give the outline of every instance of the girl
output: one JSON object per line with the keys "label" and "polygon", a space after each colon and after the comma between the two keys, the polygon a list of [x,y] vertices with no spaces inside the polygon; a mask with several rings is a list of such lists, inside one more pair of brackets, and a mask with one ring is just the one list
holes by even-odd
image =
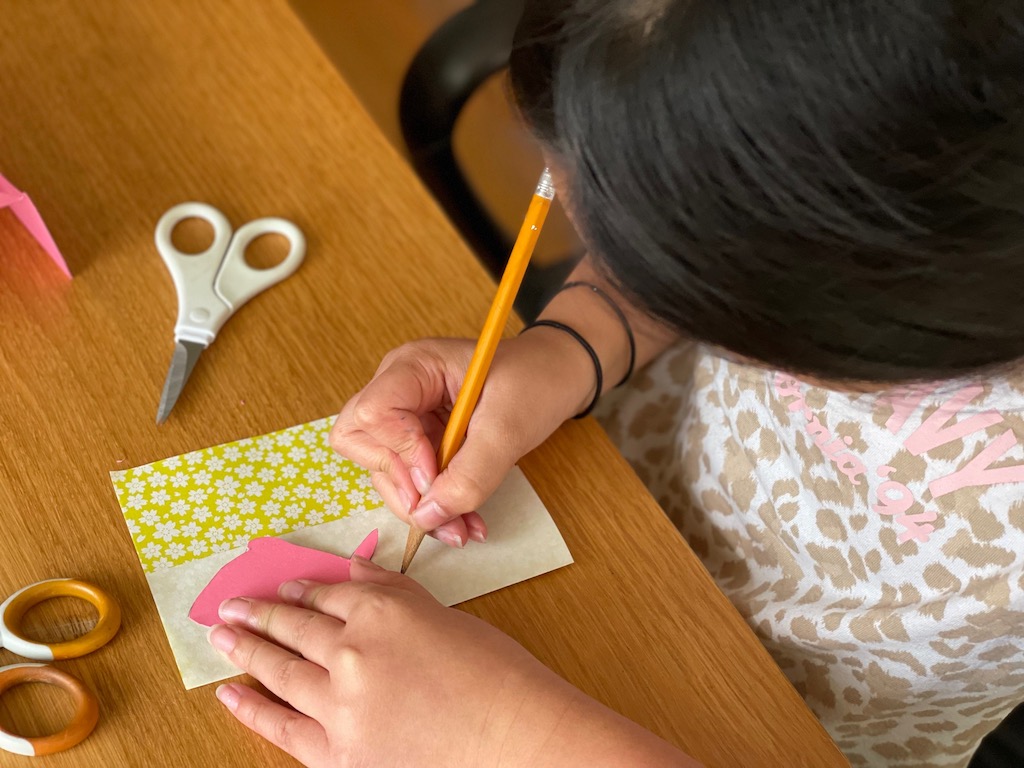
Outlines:
{"label": "girl", "polygon": [[[855,765],[964,766],[980,741],[1024,696],[1024,314],[1024,3],[1012,0],[865,0],[857,4],[808,0],[540,0],[528,3],[511,62],[511,84],[523,116],[546,148],[561,198],[590,252],[535,326],[500,347],[465,444],[444,474],[436,474],[435,445],[471,354],[471,341],[433,340],[409,344],[387,355],[374,379],[343,408],[332,437],[337,451],[369,468],[390,509],[453,546],[486,540],[486,524],[475,512],[514,462],[635,370],[644,369],[602,404],[606,426],[706,566]],[[359,614],[359,601],[374,593],[377,607],[411,603],[402,621],[431,627],[439,691],[466,717],[477,754],[490,755],[492,733],[471,716],[500,698],[480,669],[515,669],[515,694],[538,702],[534,724],[515,733],[543,735],[564,750],[562,765],[593,763],[571,738],[603,727],[602,758],[627,764],[678,764],[684,757],[560,684],[505,638],[461,614],[433,607],[408,581],[360,566],[353,585],[328,588],[287,586],[281,596],[340,616],[356,639],[399,630],[391,613]],[[292,721],[247,690],[230,685],[221,694],[249,724],[287,722],[318,746],[307,761],[351,743],[368,714],[353,714],[342,689],[333,701],[347,716]],[[272,622],[264,605],[225,613],[296,649],[302,643]],[[213,632],[246,668],[262,642],[234,628]],[[411,739],[433,714],[405,701],[388,726]],[[320,627],[327,648],[346,642],[327,617],[293,606],[294,621]],[[396,660],[421,643],[390,636]],[[576,711],[571,729],[546,718],[551,711]],[[369,655],[375,679],[386,678],[388,657]],[[528,738],[518,761],[531,762]]]}

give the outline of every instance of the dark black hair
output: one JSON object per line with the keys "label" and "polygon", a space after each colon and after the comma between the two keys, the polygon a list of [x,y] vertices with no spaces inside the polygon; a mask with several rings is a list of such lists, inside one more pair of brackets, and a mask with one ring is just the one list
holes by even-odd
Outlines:
{"label": "dark black hair", "polygon": [[564,195],[582,238],[619,288],[645,310],[686,335],[782,369],[834,380],[897,381],[950,378],[1024,358],[1024,0],[858,0],[528,0],[511,58],[510,85],[523,116],[555,158],[569,184]]}

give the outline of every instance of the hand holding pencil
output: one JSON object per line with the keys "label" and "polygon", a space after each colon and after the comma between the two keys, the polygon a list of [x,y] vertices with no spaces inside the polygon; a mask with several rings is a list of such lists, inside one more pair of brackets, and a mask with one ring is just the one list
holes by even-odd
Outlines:
{"label": "hand holding pencil", "polygon": [[[446,426],[437,456],[438,472],[444,471],[465,439],[470,420],[478,401],[496,350],[555,193],[550,171],[545,167],[538,183],[482,330],[464,380]],[[409,534],[401,568],[402,573],[406,572],[425,535],[425,531],[412,524]]]}
{"label": "hand holding pencil", "polygon": [[[373,483],[389,508],[403,521],[412,522],[449,546],[462,547],[470,540],[485,542],[488,528],[476,511],[491,496],[517,461],[547,438],[566,419],[578,412],[594,382],[590,362],[556,333],[531,333],[500,340],[487,377],[488,384],[472,414],[473,428],[442,474],[437,462],[443,435],[469,371],[476,344],[470,340],[429,338],[408,342],[388,353],[371,380],[345,404],[332,430],[331,444],[338,453],[370,470]],[[533,239],[540,230],[541,218],[525,227],[526,236]],[[495,340],[501,333],[505,321],[496,326]],[[530,205],[547,207],[545,198]]]}

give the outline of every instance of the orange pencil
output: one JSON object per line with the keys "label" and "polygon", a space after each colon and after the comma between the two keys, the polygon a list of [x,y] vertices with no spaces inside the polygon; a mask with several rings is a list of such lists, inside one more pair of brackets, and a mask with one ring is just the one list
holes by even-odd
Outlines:
{"label": "orange pencil", "polygon": [[[539,180],[523,223],[511,253],[479,338],[465,378],[455,402],[438,451],[438,471],[442,473],[464,441],[470,420],[477,403],[496,350],[555,193],[550,172],[546,167]],[[406,572],[426,533],[413,525],[410,529],[401,568],[402,573]]]}

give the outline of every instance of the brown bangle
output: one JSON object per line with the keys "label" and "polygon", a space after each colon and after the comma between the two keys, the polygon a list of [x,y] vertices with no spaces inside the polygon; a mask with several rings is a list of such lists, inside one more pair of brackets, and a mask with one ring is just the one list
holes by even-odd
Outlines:
{"label": "brown bangle", "polygon": [[66,750],[78,744],[90,735],[98,721],[98,703],[96,697],[77,677],[47,665],[35,663],[23,663],[0,668],[0,696],[10,688],[26,683],[44,683],[62,688],[72,696],[75,706],[75,711],[69,724],[57,733],[40,737],[22,737],[0,728],[0,749],[18,754],[29,756],[47,755]]}

